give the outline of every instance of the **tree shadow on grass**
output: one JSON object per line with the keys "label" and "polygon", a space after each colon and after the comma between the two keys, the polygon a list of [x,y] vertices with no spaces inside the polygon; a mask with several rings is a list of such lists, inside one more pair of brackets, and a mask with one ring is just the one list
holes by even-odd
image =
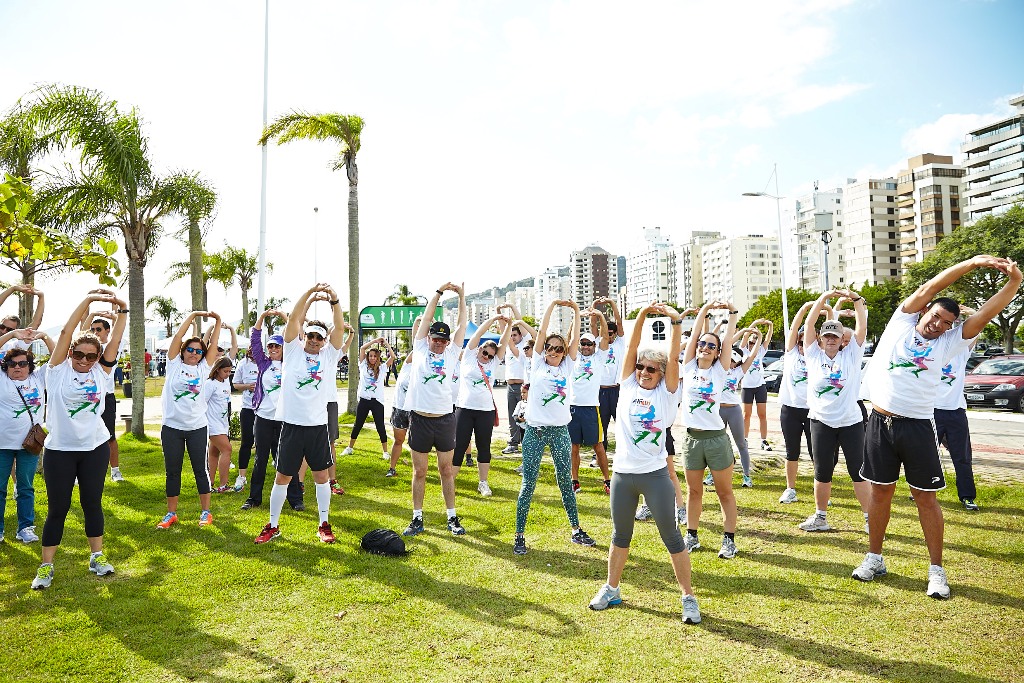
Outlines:
{"label": "tree shadow on grass", "polygon": [[963,683],[1000,683],[996,679],[955,670],[943,665],[916,661],[893,660],[842,647],[834,641],[824,644],[801,638],[784,635],[757,625],[721,618],[706,613],[700,628],[729,640],[744,642],[756,648],[771,648],[786,656],[840,672],[845,671],[882,680],[915,681],[937,681]]}

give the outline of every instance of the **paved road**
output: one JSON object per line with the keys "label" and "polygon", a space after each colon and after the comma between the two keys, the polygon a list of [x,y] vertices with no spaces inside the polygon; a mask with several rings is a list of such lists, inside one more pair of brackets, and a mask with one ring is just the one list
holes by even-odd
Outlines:
{"label": "paved road", "polygon": [[[1015,482],[1024,481],[1024,415],[1005,411],[968,410],[968,416],[972,438],[976,477],[991,482]],[[759,448],[752,448],[752,458],[757,465],[780,465],[783,440],[778,422],[779,405],[777,397],[770,395],[768,408],[769,424],[769,441],[775,445],[775,451],[770,453],[761,452]],[[501,424],[494,432],[496,440],[508,440],[508,428],[505,412],[505,387],[496,387],[494,392],[501,416]],[[160,398],[146,398],[146,419],[148,423],[158,422],[162,414]],[[389,407],[393,401],[394,384],[385,389],[384,404]],[[943,459],[947,472],[952,473],[952,464],[943,450]],[[127,413],[130,409],[127,401],[122,401],[118,408],[119,413]],[[232,397],[234,410],[240,409],[240,395],[236,394]],[[678,435],[682,428],[678,422],[674,427]],[[756,437],[756,417],[751,429]],[[751,443],[756,443],[757,439],[751,438]]]}

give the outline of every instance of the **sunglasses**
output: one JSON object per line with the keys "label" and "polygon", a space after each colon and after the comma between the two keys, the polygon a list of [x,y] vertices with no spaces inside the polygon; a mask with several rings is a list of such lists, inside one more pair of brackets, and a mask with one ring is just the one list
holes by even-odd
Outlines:
{"label": "sunglasses", "polygon": [[28,360],[21,360],[19,361],[9,361],[7,365],[10,368],[20,368],[27,367],[31,364]]}
{"label": "sunglasses", "polygon": [[201,356],[205,353],[203,349],[199,348],[189,347],[185,347],[184,351],[189,353]]}
{"label": "sunglasses", "polygon": [[579,346],[587,346],[587,347],[596,345],[594,344],[596,343],[589,341],[581,341]]}
{"label": "sunglasses", "polygon": [[489,360],[494,358],[496,356],[495,355],[485,350],[481,350],[480,354],[482,354],[484,358]]}
{"label": "sunglasses", "polygon": [[92,327],[94,328],[90,328],[90,331],[95,334],[100,334],[104,332],[105,328],[99,327]]}
{"label": "sunglasses", "polygon": [[318,333],[312,332],[306,334],[306,340],[323,341],[324,337]]}
{"label": "sunglasses", "polygon": [[565,350],[564,346],[560,345],[557,346],[545,343],[544,347],[545,351],[551,351],[558,354],[564,354]]}
{"label": "sunglasses", "polygon": [[712,351],[717,349],[718,345],[714,342],[698,341],[697,346],[702,349],[707,348]]}
{"label": "sunglasses", "polygon": [[92,353],[86,353],[78,350],[74,350],[71,354],[72,359],[80,361],[84,360],[88,362],[95,362],[99,358],[99,354],[94,352]]}
{"label": "sunglasses", "polygon": [[270,343],[272,344],[268,344],[268,350],[277,349],[281,349],[282,345],[278,344]]}
{"label": "sunglasses", "polygon": [[648,374],[654,374],[662,371],[660,368],[655,366],[646,365],[642,363],[637,363],[634,368],[638,371],[642,371],[646,370]]}
{"label": "sunglasses", "polygon": [[11,332],[15,330],[16,328],[9,327],[5,325],[1,324],[0,325],[0,330],[3,333]]}

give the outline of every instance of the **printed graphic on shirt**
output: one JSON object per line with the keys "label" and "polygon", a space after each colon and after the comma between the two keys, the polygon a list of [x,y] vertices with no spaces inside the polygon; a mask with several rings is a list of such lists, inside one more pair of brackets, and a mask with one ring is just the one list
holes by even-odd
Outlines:
{"label": "printed graphic on shirt", "polygon": [[[593,379],[592,361],[589,358],[584,360],[582,365],[578,368],[579,372],[574,378],[574,382],[589,381]],[[611,349],[609,346],[609,353]]]}
{"label": "printed graphic on shirt", "polygon": [[297,389],[301,389],[309,385],[313,385],[313,389],[318,389],[323,378],[321,372],[319,356],[314,356],[306,355],[306,364],[307,378],[298,382]]}
{"label": "printed graphic on shirt", "polygon": [[663,431],[658,425],[662,421],[657,418],[655,406],[645,398],[635,398],[630,407],[630,418],[640,427],[633,431],[637,434],[633,439],[634,445],[638,444],[649,436],[651,444],[660,445],[658,442]]}
{"label": "printed graphic on shirt", "polygon": [[835,368],[833,362],[822,362],[821,366],[825,374],[823,381],[818,386],[815,390],[816,395],[820,397],[830,392],[834,392],[837,396],[841,393],[845,386],[843,382],[842,368]]}
{"label": "printed graphic on shirt", "polygon": [[698,408],[704,407],[707,412],[711,412],[712,408],[716,403],[713,398],[714,394],[714,383],[710,376],[705,377],[695,374],[694,377],[697,381],[696,391],[692,393],[689,404],[689,413],[693,413]]}
{"label": "printed graphic on shirt", "polygon": [[733,376],[731,375],[727,377],[725,385],[723,392],[727,392],[738,393],[739,387],[742,377],[740,376]]}
{"label": "printed graphic on shirt", "polygon": [[93,414],[97,413],[101,399],[101,395],[98,387],[95,381],[90,377],[83,380],[76,378],[72,378],[73,389],[78,395],[75,400],[76,406],[67,408],[69,417],[73,418],[78,414],[88,409]]}
{"label": "printed graphic on shirt", "polygon": [[800,383],[807,381],[806,361],[802,355],[797,361],[791,378],[791,382],[794,386]]}
{"label": "printed graphic on shirt", "polygon": [[364,387],[364,391],[369,392],[376,392],[378,387],[378,383],[383,368],[378,366],[377,376],[375,377],[370,372],[366,373],[364,377],[365,381]]}
{"label": "printed graphic on shirt", "polygon": [[187,397],[194,401],[199,397],[201,391],[200,384],[200,379],[198,375],[192,376],[184,369],[182,373],[185,380],[185,389],[174,395],[173,399],[176,403],[181,398]]}
{"label": "printed graphic on shirt", "polygon": [[933,347],[923,341],[915,333],[907,342],[902,350],[895,350],[889,364],[889,372],[913,368],[910,372],[916,378],[922,373],[929,369],[927,363],[934,359],[929,357]]}
{"label": "printed graphic on shirt", "polygon": [[42,404],[42,398],[37,387],[30,387],[26,385],[18,387],[22,395],[27,406],[23,404],[16,409],[13,416],[16,418],[25,413],[29,412],[33,415],[38,414]]}
{"label": "printed graphic on shirt", "polygon": [[472,386],[479,386],[485,382],[490,383],[491,374],[492,374],[491,370],[485,370],[484,377],[478,380],[472,380]]}
{"label": "printed graphic on shirt", "polygon": [[431,380],[436,378],[442,385],[446,377],[444,356],[431,353],[428,360],[429,370],[432,374],[423,377],[423,385]]}
{"label": "printed graphic on shirt", "polygon": [[952,387],[958,377],[953,373],[952,361],[941,369],[942,377],[941,375],[940,381]]}
{"label": "printed graphic on shirt", "polygon": [[271,377],[271,386],[265,389],[265,393],[269,393],[280,389],[282,384],[282,373],[281,368],[276,366],[272,368]]}
{"label": "printed graphic on shirt", "polygon": [[558,376],[552,378],[553,391],[550,395],[542,399],[542,405],[546,405],[557,398],[559,403],[564,405],[567,394],[566,390],[567,384],[567,378]]}
{"label": "printed graphic on shirt", "polygon": [[616,361],[614,347],[612,344],[609,344],[607,351],[607,357],[605,361],[605,365],[613,365]]}

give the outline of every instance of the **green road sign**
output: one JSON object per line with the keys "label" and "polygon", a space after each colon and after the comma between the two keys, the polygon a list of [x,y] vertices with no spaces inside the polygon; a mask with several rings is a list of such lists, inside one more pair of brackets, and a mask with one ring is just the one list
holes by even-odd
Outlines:
{"label": "green road sign", "polygon": [[[425,306],[367,306],[360,311],[359,323],[362,329],[410,329],[417,316],[424,314]],[[443,313],[439,305],[435,310],[434,319],[441,320]]]}

